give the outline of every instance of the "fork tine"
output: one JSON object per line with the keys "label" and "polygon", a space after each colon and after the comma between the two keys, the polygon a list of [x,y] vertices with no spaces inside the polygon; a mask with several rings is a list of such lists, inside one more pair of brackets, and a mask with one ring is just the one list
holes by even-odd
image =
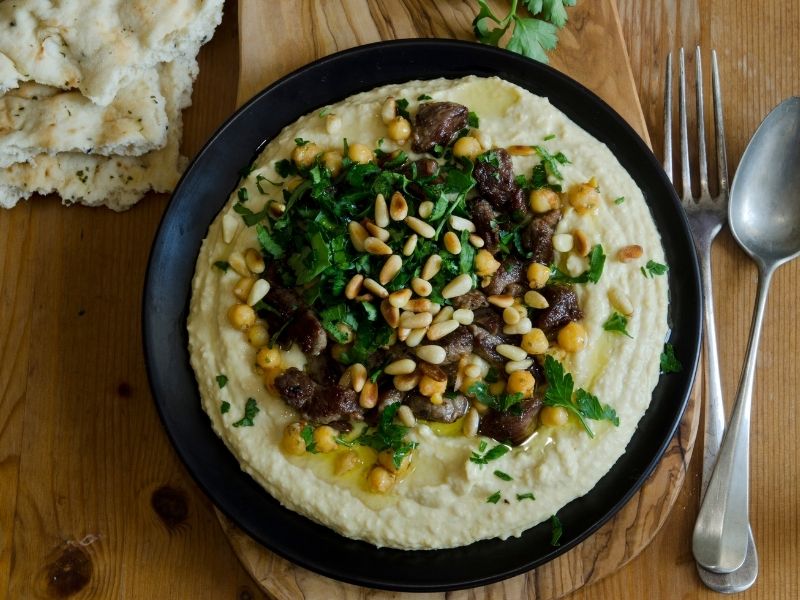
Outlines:
{"label": "fork tine", "polygon": [[672,53],[669,51],[666,63],[665,86],[664,109],[664,128],[663,167],[670,181],[674,181],[673,176],[672,149]]}
{"label": "fork tine", "polygon": [[719,181],[719,194],[724,197],[727,197],[728,187],[728,179],[727,160],[724,127],[721,90],[716,51],[712,49],[712,86],[714,110],[714,116],[716,135],[717,164]]}
{"label": "fork tine", "polygon": [[685,65],[684,50],[682,47],[679,52],[679,108],[680,130],[681,169],[682,183],[682,200],[687,201],[692,198],[690,169],[689,160],[688,137],[685,84]]}
{"label": "fork tine", "polygon": [[702,196],[708,193],[708,176],[705,134],[704,109],[703,78],[700,47],[697,45],[695,54],[696,72],[696,97],[698,140],[699,182]]}

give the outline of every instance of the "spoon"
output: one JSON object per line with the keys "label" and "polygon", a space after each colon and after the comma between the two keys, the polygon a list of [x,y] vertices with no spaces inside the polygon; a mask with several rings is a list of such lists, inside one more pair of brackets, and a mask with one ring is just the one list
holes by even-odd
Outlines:
{"label": "spoon", "polygon": [[748,543],[749,437],[752,393],[759,342],[770,281],[776,268],[800,255],[800,97],[792,97],[781,103],[764,119],[744,152],[730,191],[729,208],[729,225],[733,236],[759,267],[758,290],[746,358],[730,422],[723,440],[717,462],[701,505],[693,535],[693,554],[698,563],[712,572],[728,573],[738,569],[744,562]]}

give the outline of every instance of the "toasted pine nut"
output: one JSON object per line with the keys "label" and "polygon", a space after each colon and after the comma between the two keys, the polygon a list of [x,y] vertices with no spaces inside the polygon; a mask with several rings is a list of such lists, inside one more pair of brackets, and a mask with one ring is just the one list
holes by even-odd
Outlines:
{"label": "toasted pine nut", "polygon": [[365,240],[370,236],[361,224],[356,221],[352,221],[348,224],[348,228],[351,241],[356,251],[361,252],[365,251]]}
{"label": "toasted pine nut", "polygon": [[233,292],[236,298],[244,302],[247,300],[250,291],[255,281],[255,279],[251,277],[241,277],[233,289]]}
{"label": "toasted pine nut", "polygon": [[406,328],[399,328],[399,326],[396,330],[397,340],[401,342],[404,342],[407,338],[411,331],[410,329]]}
{"label": "toasted pine nut", "polygon": [[345,297],[352,300],[356,298],[360,292],[362,284],[364,280],[364,276],[361,274],[355,274],[349,281],[345,288]]}
{"label": "toasted pine nut", "polygon": [[421,377],[419,373],[413,373],[406,375],[398,375],[393,377],[393,384],[396,389],[400,391],[410,391],[417,387],[418,384]]}
{"label": "toasted pine nut", "polygon": [[342,374],[338,382],[338,385],[343,388],[352,388],[352,371],[349,366]]}
{"label": "toasted pine nut", "polygon": [[442,308],[440,304],[431,302],[431,307],[429,312],[434,316],[434,317],[438,315]]}
{"label": "toasted pine nut", "polygon": [[388,241],[390,237],[390,232],[369,221],[368,220],[365,224],[367,230],[371,236],[375,237],[384,242]]}
{"label": "toasted pine nut", "polygon": [[402,266],[402,260],[400,256],[393,253],[385,262],[380,272],[379,277],[380,283],[384,285],[390,282],[399,272]]}
{"label": "toasted pine nut", "polygon": [[371,278],[366,278],[363,283],[363,285],[366,289],[374,294],[380,298],[387,298],[389,294],[387,290],[375,280]]}
{"label": "toasted pine nut", "polygon": [[349,367],[351,375],[351,385],[354,391],[361,392],[367,380],[367,371],[365,366],[360,363],[355,363]]}
{"label": "toasted pine nut", "polygon": [[374,207],[375,224],[383,229],[389,225],[389,220],[388,209],[385,198],[380,192],[376,197]]}
{"label": "toasted pine nut", "polygon": [[416,313],[408,311],[404,311],[400,317],[400,326],[411,329],[427,328],[432,323],[432,316],[429,312],[420,313]]}
{"label": "toasted pine nut", "polygon": [[461,252],[462,249],[460,240],[458,236],[452,231],[448,231],[444,236],[443,240],[446,250],[452,254],[457,255]]}
{"label": "toasted pine nut", "polygon": [[443,363],[446,358],[446,351],[441,346],[435,345],[426,345],[417,347],[416,352],[417,357],[426,362],[437,365]]}
{"label": "toasted pine nut", "polygon": [[403,308],[407,311],[415,312],[416,313],[431,312],[432,303],[429,299],[425,298],[416,298],[407,302]]}
{"label": "toasted pine nut", "polygon": [[608,292],[608,296],[612,306],[622,314],[626,316],[632,316],[634,309],[629,298],[625,292],[617,288],[611,288]]}
{"label": "toasted pine nut", "polygon": [[435,204],[431,201],[424,201],[419,204],[418,210],[418,214],[420,218],[425,219],[429,218],[432,213]]}
{"label": "toasted pine nut", "polygon": [[413,360],[406,358],[391,362],[385,367],[384,372],[388,375],[407,375],[413,373],[416,369],[416,364]]}
{"label": "toasted pine nut", "polygon": [[573,235],[573,248],[576,254],[582,257],[587,257],[591,250],[589,241],[585,233],[580,229],[574,229],[572,233]]}
{"label": "toasted pine nut", "polygon": [[401,423],[407,427],[414,427],[416,424],[416,419],[413,413],[410,408],[406,405],[401,405],[398,409],[396,414]]}
{"label": "toasted pine nut", "polygon": [[453,230],[460,231],[467,231],[473,234],[476,230],[476,226],[471,220],[455,215],[450,215],[449,222],[450,226]]}
{"label": "toasted pine nut", "polygon": [[412,329],[405,342],[408,347],[415,347],[419,345],[422,340],[425,336],[427,329],[423,327],[423,328]]}
{"label": "toasted pine nut", "polygon": [[389,326],[394,329],[398,327],[399,323],[400,313],[398,308],[390,304],[389,300],[382,300],[380,307],[381,313]]}
{"label": "toasted pine nut", "polygon": [[554,235],[552,240],[552,244],[555,250],[562,253],[569,252],[573,247],[574,243],[573,236],[567,233],[563,233]]}
{"label": "toasted pine nut", "polygon": [[467,437],[476,437],[479,425],[479,415],[476,409],[474,407],[469,410],[462,423],[462,433]]}
{"label": "toasted pine nut", "polygon": [[638,245],[629,245],[619,249],[617,254],[618,260],[625,263],[630,262],[641,257],[643,254],[643,248]]}
{"label": "toasted pine nut", "polygon": [[408,238],[404,244],[403,249],[403,255],[408,256],[412,255],[415,249],[417,244],[418,238],[417,234],[412,234]]}
{"label": "toasted pine nut", "polygon": [[421,236],[429,239],[434,237],[435,231],[432,226],[418,218],[412,216],[408,216],[403,220],[412,230]]}
{"label": "toasted pine nut", "polygon": [[388,125],[396,116],[396,101],[394,97],[390,96],[385,100],[381,110],[381,116],[383,123]]}
{"label": "toasted pine nut", "polygon": [[268,281],[264,279],[257,279],[252,286],[249,292],[247,300],[247,305],[253,306],[266,296],[270,289],[270,285]]}
{"label": "toasted pine nut", "polygon": [[509,344],[499,344],[494,349],[501,355],[513,361],[520,361],[526,359],[528,355],[526,351],[520,347]]}
{"label": "toasted pine nut", "polygon": [[455,310],[453,314],[453,318],[461,324],[464,325],[468,325],[472,323],[474,319],[474,312],[470,309],[462,309],[464,308]]}
{"label": "toasted pine nut", "polygon": [[479,249],[484,247],[485,243],[484,239],[476,234],[469,234],[469,241],[472,246]]}
{"label": "toasted pine nut", "polygon": [[508,154],[515,156],[529,156],[534,154],[535,150],[533,146],[527,145],[512,145],[506,148]]}
{"label": "toasted pine nut", "polygon": [[274,218],[278,218],[285,213],[286,207],[285,203],[274,201],[270,201],[268,205],[268,210],[270,215]]}
{"label": "toasted pine nut", "polygon": [[524,359],[526,360],[514,361],[510,361],[505,364],[505,370],[508,375],[516,371],[525,370],[529,368],[533,365],[533,359]]}
{"label": "toasted pine nut", "polygon": [[524,298],[525,303],[532,308],[537,309],[542,309],[547,308],[549,304],[546,298],[540,293],[533,290],[531,290],[525,293]]}
{"label": "toasted pine nut", "polygon": [[367,380],[364,384],[359,396],[359,403],[362,408],[368,409],[372,408],[377,404],[378,396],[378,388],[377,384],[371,381]]}
{"label": "toasted pine nut", "polygon": [[467,377],[475,379],[482,375],[481,369],[478,365],[474,364],[469,364],[464,368],[464,373]]}
{"label": "toasted pine nut", "polygon": [[411,289],[405,288],[394,292],[390,294],[388,298],[388,302],[393,306],[399,308],[403,308],[410,299],[411,299],[412,293]]}
{"label": "toasted pine nut", "polygon": [[422,269],[421,274],[422,279],[429,281],[431,279],[439,272],[442,262],[441,256],[437,254],[432,254],[427,259]]}
{"label": "toasted pine nut", "polygon": [[521,317],[518,311],[513,307],[509,307],[504,309],[503,314],[503,318],[504,322],[508,325],[514,325],[520,321]]}
{"label": "toasted pine nut", "polygon": [[487,296],[487,301],[492,304],[501,308],[505,308],[513,306],[514,301],[513,296],[506,294],[501,295],[491,295]]}
{"label": "toasted pine nut", "polygon": [[325,121],[326,132],[329,134],[336,134],[341,128],[342,121],[340,117],[332,113],[326,115],[326,123]]}
{"label": "toasted pine nut", "polygon": [[408,214],[408,205],[406,200],[400,192],[397,191],[392,194],[390,202],[389,213],[392,220],[397,221],[402,221]]}
{"label": "toasted pine nut", "polygon": [[431,294],[432,290],[431,284],[427,281],[423,279],[417,277],[412,279],[411,284],[412,288],[416,294],[422,297],[426,297]]}
{"label": "toasted pine nut", "polygon": [[371,254],[378,255],[392,255],[392,250],[386,243],[375,237],[367,237],[364,241],[364,250]]}
{"label": "toasted pine nut", "polygon": [[373,300],[374,298],[373,294],[369,293],[365,293],[359,295],[354,298],[357,302],[369,302]]}
{"label": "toasted pine nut", "polygon": [[262,273],[265,269],[265,262],[260,252],[253,248],[249,248],[246,252],[244,257],[247,268],[253,273],[258,274]]}
{"label": "toasted pine nut", "polygon": [[449,306],[445,306],[441,308],[438,313],[434,316],[433,323],[437,323],[443,321],[451,319],[454,312],[453,307]]}
{"label": "toasted pine nut", "polygon": [[222,228],[223,240],[225,244],[230,244],[233,240],[238,230],[240,221],[237,217],[232,214],[224,214],[222,221]]}
{"label": "toasted pine nut", "polygon": [[505,325],[503,329],[503,333],[510,335],[516,335],[528,333],[532,328],[532,321],[527,317],[519,319],[521,320],[514,324]]}
{"label": "toasted pine nut", "polygon": [[245,260],[242,254],[237,251],[231,252],[228,258],[228,262],[231,267],[235,272],[244,277],[252,275],[247,267]]}
{"label": "toasted pine nut", "polygon": [[429,328],[427,334],[427,338],[432,341],[438,340],[444,337],[458,328],[460,324],[456,321],[451,319],[452,320],[443,321],[433,324]]}
{"label": "toasted pine nut", "polygon": [[467,273],[462,273],[449,282],[442,290],[442,294],[443,298],[452,298],[460,296],[469,292],[472,288],[472,279]]}

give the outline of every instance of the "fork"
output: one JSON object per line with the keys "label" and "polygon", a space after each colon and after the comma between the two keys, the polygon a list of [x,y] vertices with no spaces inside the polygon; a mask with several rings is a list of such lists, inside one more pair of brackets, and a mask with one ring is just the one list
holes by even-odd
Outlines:
{"label": "fork", "polygon": [[[726,222],[728,202],[728,178],[721,93],[716,52],[712,50],[712,88],[716,136],[715,140],[719,191],[716,197],[712,196],[709,189],[706,151],[701,56],[700,47],[695,51],[698,161],[700,195],[697,200],[692,196],[689,156],[689,147],[686,104],[685,61],[683,47],[679,52],[679,130],[681,165],[681,203],[687,217],[699,258],[704,301],[706,393],[703,464],[702,468],[701,499],[704,495],[715,464],[723,435],[725,422],[716,335],[711,266],[711,248],[714,239]],[[719,592],[731,593],[745,590],[754,583],[758,572],[758,557],[750,528],[745,562],[735,571],[728,573],[715,573],[697,563],[698,575],[708,587]],[[672,52],[667,56],[664,113],[664,169],[677,189],[672,167]]]}

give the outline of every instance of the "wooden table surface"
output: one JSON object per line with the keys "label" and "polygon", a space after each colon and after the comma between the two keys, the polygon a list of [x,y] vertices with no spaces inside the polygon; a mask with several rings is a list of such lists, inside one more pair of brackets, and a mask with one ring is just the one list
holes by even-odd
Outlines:
{"label": "wooden table surface", "polygon": [[[207,501],[180,464],[162,429],[146,385],[140,341],[139,306],[148,249],[167,198],[150,198],[125,215],[87,216],[92,209],[63,209],[54,199],[36,200],[0,214],[0,598],[257,598],[262,596],[232,554]],[[800,2],[796,0],[650,0],[617,0],[641,102],[655,149],[662,146],[663,65],[667,52],[682,46],[716,48],[720,57],[730,168],[733,173],[749,137],[770,108],[786,97],[800,94]],[[795,358],[800,355],[797,301],[800,290],[800,263],[782,268],[775,277],[766,320],[756,384],[752,434],[751,519],[761,562],[760,580],[741,597],[769,600],[800,597],[800,488],[797,463],[800,432],[795,396],[799,381]],[[690,475],[670,518],[647,550],[616,574],[572,595],[570,599],[643,598],[650,600],[714,597],[696,577],[689,543],[698,501],[700,451],[694,454]],[[728,398],[733,395],[744,354],[755,290],[756,271],[725,230],[714,247],[715,289],[724,386]],[[202,67],[186,122],[208,122],[206,129],[188,127],[184,148],[191,155],[235,105],[237,36],[235,3],[229,2],[223,24],[201,55]],[[108,274],[120,268],[131,272],[124,287]],[[364,2],[379,5],[390,0]]]}

